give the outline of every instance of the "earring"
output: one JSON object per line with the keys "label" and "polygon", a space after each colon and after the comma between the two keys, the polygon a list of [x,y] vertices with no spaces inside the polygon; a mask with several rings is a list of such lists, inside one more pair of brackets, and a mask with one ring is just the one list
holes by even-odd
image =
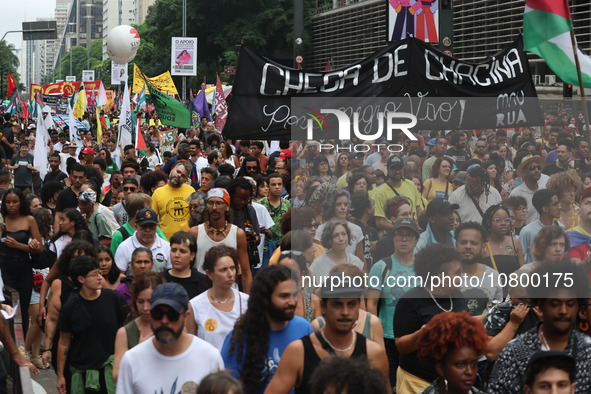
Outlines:
{"label": "earring", "polygon": [[444,382],[446,393],[448,392],[448,382],[444,377]]}
{"label": "earring", "polygon": [[586,320],[581,320],[579,323],[579,327],[580,331],[585,332],[587,332],[588,331],[590,327],[588,321]]}

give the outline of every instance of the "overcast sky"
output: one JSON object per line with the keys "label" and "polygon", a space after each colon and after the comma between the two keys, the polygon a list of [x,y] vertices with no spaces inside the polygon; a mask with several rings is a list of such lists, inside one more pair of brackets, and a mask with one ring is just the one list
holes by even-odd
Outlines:
{"label": "overcast sky", "polygon": [[[22,30],[22,22],[29,21],[35,21],[39,18],[47,18],[54,19],[55,13],[56,0],[0,0],[2,13],[2,21],[0,24],[0,38],[9,30]],[[15,48],[23,48],[22,33],[9,33],[4,39],[9,43],[14,44]]]}

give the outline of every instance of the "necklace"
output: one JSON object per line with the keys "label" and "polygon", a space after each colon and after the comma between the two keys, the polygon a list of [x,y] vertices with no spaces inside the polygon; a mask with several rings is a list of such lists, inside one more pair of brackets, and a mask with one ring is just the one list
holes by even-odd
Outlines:
{"label": "necklace", "polygon": [[435,303],[442,311],[447,312],[451,312],[453,309],[453,300],[451,296],[452,295],[449,295],[450,303],[450,308],[448,309],[443,308],[437,301],[432,292],[429,290],[425,288],[426,291],[428,292],[432,299]]}
{"label": "necklace", "polygon": [[351,343],[347,348],[343,349],[339,349],[332,345],[325,336],[323,330],[321,330],[320,333],[322,337],[333,350],[337,352],[346,352],[352,349],[355,342],[356,336],[356,332],[353,330],[351,330],[353,334],[353,338]]}
{"label": "necklace", "polygon": [[224,226],[222,229],[217,229],[211,226],[211,225],[210,221],[207,221],[208,231],[209,232],[213,233],[214,236],[218,234],[222,234],[225,238],[226,236],[225,230],[228,224],[228,223],[226,220]]}
{"label": "necklace", "polygon": [[233,292],[229,297],[224,300],[220,301],[221,300],[217,300],[211,295],[210,294],[210,299],[215,302],[220,304],[224,304],[231,300],[233,296]]}

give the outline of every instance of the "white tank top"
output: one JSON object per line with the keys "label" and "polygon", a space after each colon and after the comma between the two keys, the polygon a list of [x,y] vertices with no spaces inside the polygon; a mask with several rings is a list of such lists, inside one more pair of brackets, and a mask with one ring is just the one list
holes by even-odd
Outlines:
{"label": "white tank top", "polygon": [[217,242],[212,240],[208,235],[204,224],[200,224],[198,227],[197,250],[195,261],[195,266],[198,271],[205,274],[205,270],[202,268],[206,252],[213,247],[223,245],[231,247],[237,250],[237,226],[232,224],[228,234],[222,241]]}
{"label": "white tank top", "polygon": [[206,341],[221,351],[225,338],[234,327],[235,322],[240,316],[246,312],[247,308],[248,295],[240,292],[236,289],[232,289],[234,293],[234,304],[232,310],[228,312],[221,311],[213,306],[208,296],[208,290],[190,300],[191,307],[192,307],[197,328],[197,336]]}

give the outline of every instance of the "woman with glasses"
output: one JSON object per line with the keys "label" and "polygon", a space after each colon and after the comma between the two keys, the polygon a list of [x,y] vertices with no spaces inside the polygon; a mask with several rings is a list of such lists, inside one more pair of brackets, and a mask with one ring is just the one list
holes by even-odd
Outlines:
{"label": "woman with glasses", "polygon": [[[483,224],[489,233],[488,242],[485,248],[482,263],[491,267],[500,273],[508,275],[517,270],[524,264],[523,253],[521,243],[515,239],[511,232],[512,221],[508,209],[500,205],[493,205],[485,212]],[[506,289],[504,289],[504,295],[506,295]]]}
{"label": "woman with glasses", "polygon": [[338,179],[332,172],[329,165],[328,159],[323,155],[319,155],[313,164],[313,166],[311,171],[311,175],[315,176],[319,176],[323,181],[331,183],[336,185]]}
{"label": "woman with glasses", "polygon": [[509,197],[503,201],[502,205],[508,208],[513,211],[513,218],[512,227],[514,235],[517,237],[519,236],[521,230],[525,225],[526,218],[527,214],[527,202],[524,197],[516,196],[514,197]]}
{"label": "woman with glasses", "polygon": [[453,191],[453,186],[449,181],[450,176],[453,166],[453,160],[447,157],[444,157],[440,159],[436,159],[433,165],[431,178],[427,180],[423,183],[423,190],[422,194],[429,202],[436,197],[441,197],[447,200]]}
{"label": "woman with glasses", "polygon": [[550,176],[546,187],[554,191],[559,198],[560,212],[560,218],[557,220],[567,229],[578,227],[580,219],[579,206],[576,202],[576,196],[580,195],[583,189],[583,184],[579,176],[574,171],[566,171]]}
{"label": "woman with glasses", "polygon": [[562,259],[564,255],[570,248],[569,238],[559,226],[544,226],[535,237],[532,245],[530,248],[535,259],[534,262],[526,264],[521,267],[521,270],[528,271],[532,271],[540,266],[542,262],[547,260],[554,261]]}

